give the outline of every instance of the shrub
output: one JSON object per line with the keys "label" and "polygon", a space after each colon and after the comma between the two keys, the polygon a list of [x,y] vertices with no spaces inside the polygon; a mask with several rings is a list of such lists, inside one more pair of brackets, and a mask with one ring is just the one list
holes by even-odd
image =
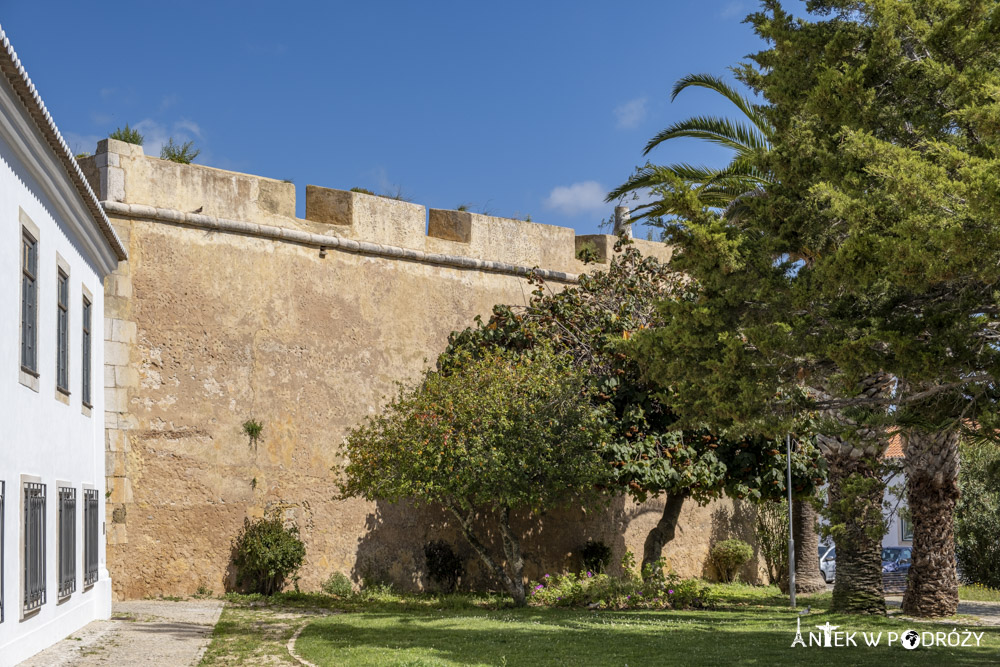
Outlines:
{"label": "shrub", "polygon": [[353,593],[353,585],[349,578],[341,572],[337,572],[332,574],[322,585],[322,590],[329,595],[340,597],[350,597]]}
{"label": "shrub", "polygon": [[130,127],[127,122],[124,128],[119,127],[109,135],[109,138],[132,144],[142,145],[144,141],[143,135],[135,129]]}
{"label": "shrub", "polygon": [[451,593],[456,587],[460,578],[464,574],[464,563],[448,543],[443,540],[437,540],[424,545],[425,560],[429,578],[446,592]]}
{"label": "shrub", "polygon": [[971,441],[961,443],[961,466],[959,476],[960,497],[955,510],[955,531],[956,553],[963,579],[967,583],[977,583],[992,588],[1000,588],[1000,447],[989,441]]}
{"label": "shrub", "polygon": [[237,584],[252,592],[271,595],[283,588],[287,579],[296,573],[304,561],[305,549],[296,525],[286,526],[276,511],[269,516],[257,520],[245,519],[243,528],[233,542],[233,561],[237,574]]}
{"label": "shrub", "polygon": [[376,196],[374,192],[365,188],[359,187],[351,187],[349,191],[351,192],[365,194],[373,196]]}
{"label": "shrub", "polygon": [[609,562],[612,554],[612,549],[602,541],[593,541],[589,540],[581,549],[581,555],[585,570],[597,573],[603,573]]}
{"label": "shrub", "polygon": [[193,149],[193,141],[188,141],[182,144],[178,144],[174,142],[173,138],[169,138],[168,143],[162,146],[159,158],[183,164],[190,164],[200,154],[200,150]]}
{"label": "shrub", "polygon": [[710,587],[695,579],[683,580],[673,573],[656,578],[652,581],[644,581],[633,572],[626,576],[616,577],[587,571],[577,574],[547,575],[539,582],[532,582],[530,598],[532,603],[548,606],[597,608],[602,609],[681,609],[705,607],[710,598]]}
{"label": "shrub", "polygon": [[256,451],[263,428],[263,423],[262,423],[252,418],[244,422],[242,426],[243,433],[247,436],[251,447],[252,446]]}
{"label": "shrub", "polygon": [[757,505],[756,532],[757,542],[767,567],[769,583],[774,584],[779,584],[787,578],[788,564],[788,527],[787,500],[775,502],[764,502]]}
{"label": "shrub", "polygon": [[728,583],[734,581],[738,573],[739,568],[751,559],[753,555],[753,549],[745,542],[738,539],[730,539],[718,543],[712,547],[710,554],[712,562],[717,570],[721,580]]}

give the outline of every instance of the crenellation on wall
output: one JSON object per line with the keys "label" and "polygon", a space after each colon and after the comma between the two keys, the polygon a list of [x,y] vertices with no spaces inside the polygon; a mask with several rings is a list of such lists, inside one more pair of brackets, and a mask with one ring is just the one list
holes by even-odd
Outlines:
{"label": "crenellation on wall", "polygon": [[[129,205],[133,211],[165,221],[200,215],[207,219],[224,219],[253,233],[257,224],[289,229],[290,239],[296,234],[310,233],[335,236],[348,240],[343,246],[348,249],[351,241],[403,249],[398,254],[401,259],[420,259],[408,255],[407,251],[447,255],[575,274],[584,268],[575,258],[577,243],[573,229],[468,212],[433,209],[388,197],[312,185],[306,185],[305,218],[295,217],[295,185],[259,176],[194,165],[181,164],[144,155],[142,147],[109,139],[99,142],[96,155],[80,160],[84,173],[96,188],[101,201]],[[472,262],[470,268],[484,268]]]}

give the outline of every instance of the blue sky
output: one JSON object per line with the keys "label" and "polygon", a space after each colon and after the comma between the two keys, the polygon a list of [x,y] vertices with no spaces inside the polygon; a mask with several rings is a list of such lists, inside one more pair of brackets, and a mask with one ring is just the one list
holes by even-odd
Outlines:
{"label": "blue sky", "polygon": [[[92,152],[97,140],[127,122],[145,132],[147,154],[157,154],[165,139],[192,140],[202,151],[198,163],[295,181],[301,216],[305,184],[401,192],[417,203],[441,209],[466,204],[473,210],[577,228],[591,234],[612,211],[602,196],[644,161],[640,151],[651,136],[671,122],[698,113],[733,113],[714,93],[691,89],[671,104],[668,93],[675,79],[694,71],[728,75],[727,68],[764,46],[741,19],[757,5],[751,0],[577,2],[266,2],[215,0],[160,2],[49,2],[10,0],[4,6],[0,21],[72,149]],[[654,152],[654,162],[724,163],[725,152],[687,140]]]}

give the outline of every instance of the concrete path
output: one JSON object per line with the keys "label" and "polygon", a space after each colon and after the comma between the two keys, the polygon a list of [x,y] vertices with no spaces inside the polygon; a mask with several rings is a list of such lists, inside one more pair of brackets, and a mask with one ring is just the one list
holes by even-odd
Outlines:
{"label": "concrete path", "polygon": [[195,600],[179,602],[155,601],[137,601],[114,603],[111,620],[94,622],[60,642],[22,663],[19,667],[52,667],[56,666],[91,667],[110,665],[154,665],[168,667],[197,665],[210,641],[212,631],[219,618],[224,603],[219,600]]}
{"label": "concrete path", "polygon": [[[983,625],[994,626],[1000,626],[1000,602],[959,601],[957,614],[975,616],[979,617],[980,621]],[[902,600],[902,596],[886,596],[886,604],[896,607],[901,606]]]}

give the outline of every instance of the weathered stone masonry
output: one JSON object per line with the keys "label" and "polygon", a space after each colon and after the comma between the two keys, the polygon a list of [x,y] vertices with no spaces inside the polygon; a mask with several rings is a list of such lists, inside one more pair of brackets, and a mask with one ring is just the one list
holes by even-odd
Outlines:
{"label": "weathered stone masonry", "polygon": [[[406,507],[337,499],[332,472],[345,431],[383,404],[396,381],[413,379],[443,349],[449,332],[466,326],[497,303],[524,303],[530,291],[522,275],[532,267],[541,267],[554,290],[573,282],[584,267],[574,258],[577,245],[589,241],[606,257],[613,239],[603,236],[575,237],[573,230],[454,211],[425,210],[423,206],[355,193],[308,186],[305,219],[295,218],[295,186],[271,179],[145,157],[140,147],[106,139],[82,165],[131,256],[106,283],[105,354],[109,564],[118,598],[190,594],[201,585],[220,593],[231,581],[229,544],[245,518],[277,508],[300,527],[308,551],[300,587],[315,590],[332,572],[386,579],[407,587],[422,587],[422,546],[443,534],[467,554],[464,543],[432,513]],[[641,554],[641,541],[662,510],[661,500],[638,506],[621,501],[605,515],[587,520],[546,518],[534,531],[528,546],[529,574],[576,565],[574,552],[589,536]],[[674,570],[689,575],[702,573],[711,532],[725,533],[732,504],[718,503],[705,508],[689,507],[667,555]],[[263,438],[255,450],[240,428],[251,416],[264,424]],[[668,247],[640,242],[642,251],[668,256]],[[470,578],[482,577],[475,559],[469,558]]]}

